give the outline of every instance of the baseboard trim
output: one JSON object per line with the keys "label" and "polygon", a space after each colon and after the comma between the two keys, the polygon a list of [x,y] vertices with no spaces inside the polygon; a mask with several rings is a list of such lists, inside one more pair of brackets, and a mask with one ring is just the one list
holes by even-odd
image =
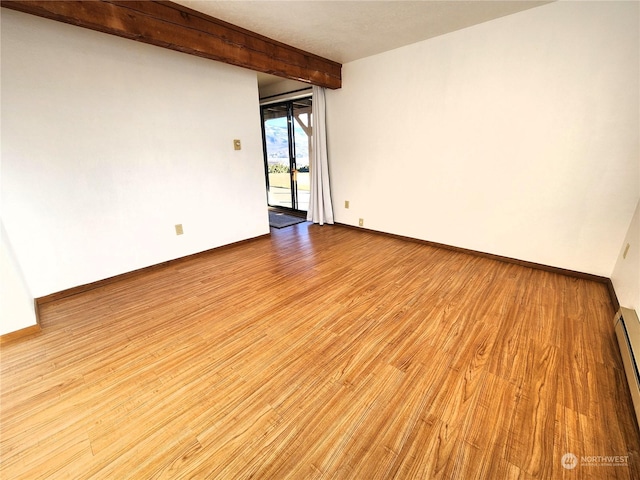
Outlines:
{"label": "baseboard trim", "polygon": [[606,282],[610,298],[616,312],[620,309],[621,306],[617,297],[612,280],[609,277]]}
{"label": "baseboard trim", "polygon": [[36,325],[32,325],[19,330],[7,333],[0,336],[0,345],[15,341],[41,332],[41,328],[39,306],[36,300],[34,298],[34,312],[36,321]]}
{"label": "baseboard trim", "polygon": [[102,287],[108,285],[162,268],[179,264],[186,261],[192,260],[201,256],[205,256],[226,249],[235,247],[258,240],[265,237],[269,237],[272,233],[268,233],[262,235],[224,245],[193,254],[181,257],[138,269],[101,280],[67,289],[41,297],[35,299],[37,316],[39,313],[39,307],[45,304]]}
{"label": "baseboard trim", "polygon": [[341,223],[336,223],[336,225],[380,235],[426,245],[490,259],[535,269],[564,275],[576,278],[593,281],[606,284],[608,286],[610,295],[612,295],[612,302],[617,305],[617,297],[614,302],[615,293],[613,287],[609,278],[577,271],[521,260],[513,258],[450,245],[380,231]]}
{"label": "baseboard trim", "polygon": [[4,345],[10,342],[13,342],[30,336],[41,332],[41,328],[39,324],[36,324],[16,331],[4,334],[0,336],[0,345]]}
{"label": "baseboard trim", "polygon": [[[479,251],[401,235],[336,222],[335,225],[374,234],[449,250],[540,270],[586,280],[602,283],[606,285],[615,311],[621,308],[610,278],[562,268],[522,260]],[[38,298],[34,300],[38,325],[0,336],[0,343],[5,343],[5,336],[20,338],[40,331],[39,309],[41,305],[108,285],[126,279],[161,268],[189,260],[228,248],[239,246],[272,235],[269,233],[243,240],[204,251],[135,270],[87,284],[68,289]],[[20,333],[30,329],[36,329],[25,333]]]}

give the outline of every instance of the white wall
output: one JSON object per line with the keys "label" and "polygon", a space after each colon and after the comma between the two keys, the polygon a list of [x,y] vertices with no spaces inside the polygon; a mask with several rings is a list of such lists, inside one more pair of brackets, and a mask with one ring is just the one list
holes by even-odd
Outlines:
{"label": "white wall", "polygon": [[[609,277],[639,196],[639,46],[637,2],[557,2],[343,65],[343,89],[327,92],[329,156],[336,221],[354,225],[363,217],[364,227]],[[343,201],[350,200],[350,209],[345,209]]]}
{"label": "white wall", "polygon": [[[2,216],[15,256],[32,295],[38,297],[269,232],[266,202],[256,74],[251,71],[16,12],[2,9]],[[242,140],[242,151],[234,151],[232,142],[237,138]],[[174,224],[183,224],[184,236],[175,235]]]}
{"label": "white wall", "polygon": [[6,234],[4,226],[0,221],[0,310],[1,314],[0,329],[0,335],[19,330],[37,323],[33,299],[29,291]]}
{"label": "white wall", "polygon": [[[619,253],[615,267],[611,277],[612,282],[621,306],[634,309],[640,314],[640,201],[638,201],[634,215]],[[630,245],[625,258],[624,253],[627,245]]]}

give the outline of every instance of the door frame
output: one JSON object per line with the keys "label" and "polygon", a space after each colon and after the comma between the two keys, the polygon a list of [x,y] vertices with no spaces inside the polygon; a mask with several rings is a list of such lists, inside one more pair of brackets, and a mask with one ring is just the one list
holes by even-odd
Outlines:
{"label": "door frame", "polygon": [[[297,170],[297,162],[295,146],[294,102],[297,100],[312,99],[312,94],[306,94],[292,98],[283,99],[266,103],[261,103],[260,108],[260,112],[262,139],[267,205],[270,207],[282,208],[296,212],[304,212],[304,210],[299,210],[299,200],[297,180],[296,176]],[[282,106],[286,107],[286,115],[289,162],[289,178],[291,197],[291,207],[269,204],[269,194],[271,187],[269,177],[269,166],[267,148],[264,110],[276,106]]]}

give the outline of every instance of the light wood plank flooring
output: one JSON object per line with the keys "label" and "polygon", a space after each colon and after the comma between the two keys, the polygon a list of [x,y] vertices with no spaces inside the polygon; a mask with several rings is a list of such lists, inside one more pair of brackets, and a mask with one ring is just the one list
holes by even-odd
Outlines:
{"label": "light wood plank flooring", "polygon": [[[639,438],[612,325],[613,311],[605,285],[337,226],[300,225],[272,232],[272,236],[222,249],[42,306],[42,333],[1,347],[1,479],[73,478],[364,479],[640,478]],[[560,458],[569,451],[578,458],[611,455],[630,457],[624,466],[606,466],[583,462],[571,471],[562,467]]]}

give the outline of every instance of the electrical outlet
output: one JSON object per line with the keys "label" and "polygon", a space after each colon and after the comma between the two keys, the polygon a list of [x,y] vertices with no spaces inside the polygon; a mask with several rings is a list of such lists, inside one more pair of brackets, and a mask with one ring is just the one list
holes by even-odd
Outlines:
{"label": "electrical outlet", "polygon": [[183,232],[183,228],[182,224],[176,224],[175,227],[176,235],[181,235],[185,232]]}
{"label": "electrical outlet", "polygon": [[349,201],[347,200],[345,200],[345,204],[344,205],[345,209],[348,209],[349,207]]}
{"label": "electrical outlet", "polygon": [[628,243],[627,243],[623,253],[623,259],[626,259],[626,257],[630,248],[630,244]]}
{"label": "electrical outlet", "polygon": [[359,225],[360,227],[364,226],[364,222],[363,218],[360,218],[359,221]]}

